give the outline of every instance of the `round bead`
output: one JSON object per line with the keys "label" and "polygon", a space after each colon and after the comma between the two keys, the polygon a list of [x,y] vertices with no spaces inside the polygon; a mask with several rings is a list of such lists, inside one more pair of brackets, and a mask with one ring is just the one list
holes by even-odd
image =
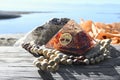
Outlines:
{"label": "round bead", "polygon": [[52,54],[53,53],[49,52],[45,55],[49,58],[50,58],[50,57]]}
{"label": "round bead", "polygon": [[41,55],[38,59],[39,61],[43,61],[45,58],[42,56]]}
{"label": "round bead", "polygon": [[106,49],[105,49],[104,53],[108,55],[110,55],[110,51]]}
{"label": "round bead", "polygon": [[75,58],[73,57],[75,56],[71,55],[68,57],[73,60]]}
{"label": "round bead", "polygon": [[78,60],[83,60],[85,58],[82,56],[77,57],[80,59]]}
{"label": "round bead", "polygon": [[104,47],[102,45],[100,48],[100,52],[103,52],[104,51]]}
{"label": "round bead", "polygon": [[56,71],[59,69],[59,66],[56,62],[55,65],[52,66],[53,70]]}
{"label": "round bead", "polygon": [[58,52],[57,57],[59,57],[61,60],[63,57],[63,55],[59,53]]}
{"label": "round bead", "polygon": [[63,57],[60,61],[61,63],[66,64],[66,59],[64,58]]}
{"label": "round bead", "polygon": [[60,53],[60,51],[55,51],[54,54],[56,55]]}
{"label": "round bead", "polygon": [[30,45],[34,45],[36,43],[34,41],[30,41]]}
{"label": "round bead", "polygon": [[89,60],[88,59],[84,59],[84,61],[83,62],[88,65],[89,64]]}
{"label": "round bead", "polygon": [[47,62],[48,64],[48,59],[44,59],[43,62]]}
{"label": "round bead", "polygon": [[50,59],[54,59],[55,55],[51,54],[53,55],[50,55]]}
{"label": "round bead", "polygon": [[57,51],[54,49],[50,51],[53,53],[55,53]]}
{"label": "round bead", "polygon": [[35,59],[33,62],[34,65],[36,65],[36,63],[41,63],[39,61]]}
{"label": "round bead", "polygon": [[104,60],[104,56],[102,55],[99,56],[99,57],[102,62]]}
{"label": "round bead", "polygon": [[55,61],[51,60],[47,63],[52,66],[55,64]]}
{"label": "round bead", "polygon": [[48,65],[47,67],[47,71],[53,72],[55,70],[51,67],[53,66]]}
{"label": "round bead", "polygon": [[68,59],[68,56],[67,55],[63,55],[63,58]]}
{"label": "round bead", "polygon": [[36,62],[35,65],[36,67],[40,68],[41,66],[40,62]]}
{"label": "round bead", "polygon": [[38,49],[38,53],[40,54],[43,54],[43,49]]}
{"label": "round bead", "polygon": [[79,64],[79,63],[78,59],[74,59],[73,62],[73,64]]}
{"label": "round bead", "polygon": [[70,64],[68,65],[72,64],[72,59],[67,59],[67,64]]}
{"label": "round bead", "polygon": [[34,53],[33,49],[35,48],[31,47],[30,50],[31,53]]}
{"label": "round bead", "polygon": [[43,54],[47,54],[49,51],[48,49],[43,49]]}
{"label": "round bead", "polygon": [[108,56],[105,52],[103,55],[105,59],[109,57]]}
{"label": "round bead", "polygon": [[95,60],[98,64],[100,62],[100,58],[99,57],[95,57]]}
{"label": "round bead", "polygon": [[91,58],[90,61],[91,64],[95,64],[95,59],[93,58]]}
{"label": "round bead", "polygon": [[38,50],[35,46],[35,48],[33,48],[33,52],[36,54],[38,54]]}
{"label": "round bead", "polygon": [[47,65],[48,66],[47,62],[41,62],[41,68],[42,70],[46,70]]}
{"label": "round bead", "polygon": [[54,57],[54,61],[57,63],[61,62],[60,61],[60,58],[56,57]]}

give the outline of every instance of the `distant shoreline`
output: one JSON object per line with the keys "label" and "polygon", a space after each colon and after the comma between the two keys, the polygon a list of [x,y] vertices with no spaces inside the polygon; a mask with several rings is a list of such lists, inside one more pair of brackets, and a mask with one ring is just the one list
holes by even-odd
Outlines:
{"label": "distant shoreline", "polygon": [[0,46],[13,46],[15,42],[25,35],[25,33],[20,33],[18,34],[0,34]]}
{"label": "distant shoreline", "polygon": [[38,13],[55,13],[52,11],[0,11],[0,20],[5,19],[19,18],[20,17],[24,14]]}

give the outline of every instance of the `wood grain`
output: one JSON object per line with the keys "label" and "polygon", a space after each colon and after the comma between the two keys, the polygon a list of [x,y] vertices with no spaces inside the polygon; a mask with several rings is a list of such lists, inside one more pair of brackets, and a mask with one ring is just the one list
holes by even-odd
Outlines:
{"label": "wood grain", "polygon": [[94,65],[73,65],[69,66],[65,65],[60,65],[60,69],[55,73],[51,73],[44,71],[42,71],[35,67],[32,62],[34,59],[34,57],[23,49],[19,47],[0,47],[0,80],[120,80],[120,50],[120,46],[113,46],[115,47],[111,47],[111,57],[108,59],[98,64]]}

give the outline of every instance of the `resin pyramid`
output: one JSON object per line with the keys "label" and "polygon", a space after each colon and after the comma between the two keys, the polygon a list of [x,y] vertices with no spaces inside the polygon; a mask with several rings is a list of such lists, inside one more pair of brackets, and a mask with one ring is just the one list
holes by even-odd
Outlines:
{"label": "resin pyramid", "polygon": [[75,20],[70,20],[68,23],[63,26],[63,28],[58,31],[56,35],[54,35],[46,45],[47,48],[53,48],[59,50],[63,52],[77,55],[81,55],[83,54],[94,46],[92,38],[87,34],[86,33],[86,32],[82,30],[81,26],[74,21]]}

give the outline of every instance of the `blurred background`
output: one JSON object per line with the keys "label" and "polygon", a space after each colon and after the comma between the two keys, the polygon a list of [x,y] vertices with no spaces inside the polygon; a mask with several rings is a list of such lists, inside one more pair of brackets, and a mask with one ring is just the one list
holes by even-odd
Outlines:
{"label": "blurred background", "polygon": [[34,28],[38,26],[43,24],[49,20],[53,18],[63,18],[67,17],[68,18],[73,19],[77,22],[79,23],[80,22],[80,18],[82,18],[85,20],[91,20],[95,22],[111,23],[116,22],[120,22],[120,1],[118,0],[1,0],[0,3],[0,34],[8,34],[13,33],[11,34],[22,33],[26,33],[33,29]]}

